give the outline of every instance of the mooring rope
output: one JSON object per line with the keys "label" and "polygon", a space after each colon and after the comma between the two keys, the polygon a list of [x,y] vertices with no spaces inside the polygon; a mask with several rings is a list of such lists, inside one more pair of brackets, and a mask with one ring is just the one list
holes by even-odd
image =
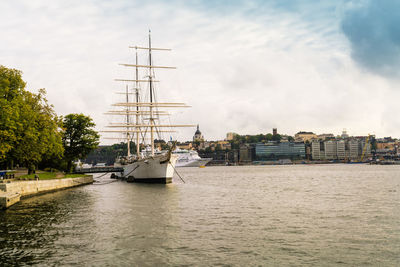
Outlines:
{"label": "mooring rope", "polygon": [[93,183],[93,185],[102,185],[109,184],[115,182],[119,181],[118,180],[114,180],[112,181],[101,183]]}
{"label": "mooring rope", "polygon": [[95,178],[100,178],[106,175],[107,174],[111,173],[109,172],[107,172],[102,175]]}
{"label": "mooring rope", "polygon": [[176,166],[172,166],[174,165],[170,162],[169,162],[173,168],[175,172],[178,176],[183,182],[184,183],[186,183],[184,180],[177,171],[175,167]]}

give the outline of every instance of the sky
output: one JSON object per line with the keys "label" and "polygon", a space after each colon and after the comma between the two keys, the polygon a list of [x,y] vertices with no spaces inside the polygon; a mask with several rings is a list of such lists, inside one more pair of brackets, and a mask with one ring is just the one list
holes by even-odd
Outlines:
{"label": "sky", "polygon": [[[364,0],[313,1],[309,0],[251,0],[181,1],[73,0],[67,1],[51,0],[6,0],[0,2],[0,65],[21,70],[28,90],[35,92],[40,88],[46,88],[48,99],[58,114],[81,113],[92,117],[98,131],[114,120],[105,114],[114,102],[121,102],[115,92],[124,90],[126,84],[115,82],[115,78],[132,78],[132,70],[118,63],[133,63],[134,51],[129,46],[146,45],[149,28],[151,29],[153,46],[171,48],[172,52],[155,52],[154,63],[158,65],[175,66],[177,70],[160,70],[157,74],[157,97],[160,102],[184,102],[192,107],[184,110],[172,110],[171,123],[182,124],[198,124],[206,140],[222,140],[228,131],[243,134],[267,134],[277,127],[278,133],[293,135],[300,131],[340,134],[344,128],[351,135],[368,135],[400,137],[400,87],[400,2],[395,0],[368,1]],[[184,128],[173,134],[173,138],[183,141],[192,139],[196,128]],[[102,145],[113,141],[101,138]]]}

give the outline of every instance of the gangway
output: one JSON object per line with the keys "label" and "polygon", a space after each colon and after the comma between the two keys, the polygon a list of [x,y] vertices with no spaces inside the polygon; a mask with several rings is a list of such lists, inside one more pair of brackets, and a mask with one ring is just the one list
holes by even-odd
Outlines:
{"label": "gangway", "polygon": [[107,166],[105,167],[97,167],[83,168],[79,168],[74,171],[74,173],[112,173],[123,172],[123,168],[121,167],[117,167]]}

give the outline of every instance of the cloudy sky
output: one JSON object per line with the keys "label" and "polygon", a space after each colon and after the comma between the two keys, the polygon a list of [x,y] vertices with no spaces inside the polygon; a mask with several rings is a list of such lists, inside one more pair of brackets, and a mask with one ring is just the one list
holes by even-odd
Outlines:
{"label": "cloudy sky", "polygon": [[[223,139],[228,131],[246,134],[269,133],[275,126],[280,133],[293,135],[300,130],[339,134],[345,127],[351,135],[375,134],[379,137],[387,136],[400,137],[400,1],[394,0],[369,1],[365,0],[314,1],[310,0],[220,0],[212,1],[190,0],[148,1],[120,0],[106,1],[99,0],[41,1],[4,0],[0,2],[0,64],[10,68],[21,69],[31,91],[46,87],[48,101],[53,104],[58,114],[83,113],[91,116],[101,131],[111,119],[103,114],[118,97],[112,92],[124,90],[125,85],[112,80],[116,78],[128,78],[131,71],[117,64],[133,62],[134,54],[128,45],[146,45],[147,31],[151,29],[154,46],[172,48],[172,52],[157,52],[154,60],[156,64],[177,66],[177,70],[162,70],[156,74],[160,80],[158,97],[160,101],[187,102],[192,108],[173,112],[172,122],[198,124],[207,140]],[[190,140],[195,129],[184,129],[174,136],[180,140]]]}

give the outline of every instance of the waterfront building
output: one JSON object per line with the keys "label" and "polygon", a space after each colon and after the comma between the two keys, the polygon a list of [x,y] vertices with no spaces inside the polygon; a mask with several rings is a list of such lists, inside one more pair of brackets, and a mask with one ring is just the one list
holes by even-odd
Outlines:
{"label": "waterfront building", "polygon": [[277,129],[278,128],[273,128],[272,130],[272,134],[275,135],[277,135],[278,134]]}
{"label": "waterfront building", "polygon": [[346,146],[346,142],[343,140],[340,140],[336,141],[336,151],[337,159],[342,160],[344,160],[346,157],[346,149],[345,151]]}
{"label": "waterfront building", "polygon": [[[320,141],[314,140],[311,144],[311,154],[313,160],[344,160],[348,158],[355,160],[360,158],[362,151],[360,152],[359,146],[360,148],[360,142],[355,139],[347,141],[343,140],[336,140]],[[366,152],[366,156],[370,154],[370,143]]]}
{"label": "waterfront building", "polygon": [[358,159],[359,155],[359,144],[358,140],[353,139],[348,141],[348,158],[352,159],[353,160]]}
{"label": "waterfront building", "polygon": [[255,157],[255,146],[251,144],[244,144],[240,146],[239,153],[239,158],[241,163],[248,163],[253,161]]}
{"label": "waterfront building", "polygon": [[260,143],[256,144],[255,154],[258,159],[277,159],[284,158],[301,159],[305,159],[305,143],[284,142],[286,143],[275,143],[271,142],[266,144]]}
{"label": "waterfront building", "polygon": [[377,142],[376,145],[376,149],[383,149],[394,150],[395,148],[396,143],[394,142]]}
{"label": "waterfront building", "polygon": [[320,141],[314,140],[311,144],[311,155],[313,160],[319,160],[323,159],[321,157],[321,145]]}
{"label": "waterfront building", "polygon": [[324,144],[325,155],[325,159],[330,160],[336,159],[337,157],[337,145],[336,141],[330,140],[332,141],[325,141]]}

